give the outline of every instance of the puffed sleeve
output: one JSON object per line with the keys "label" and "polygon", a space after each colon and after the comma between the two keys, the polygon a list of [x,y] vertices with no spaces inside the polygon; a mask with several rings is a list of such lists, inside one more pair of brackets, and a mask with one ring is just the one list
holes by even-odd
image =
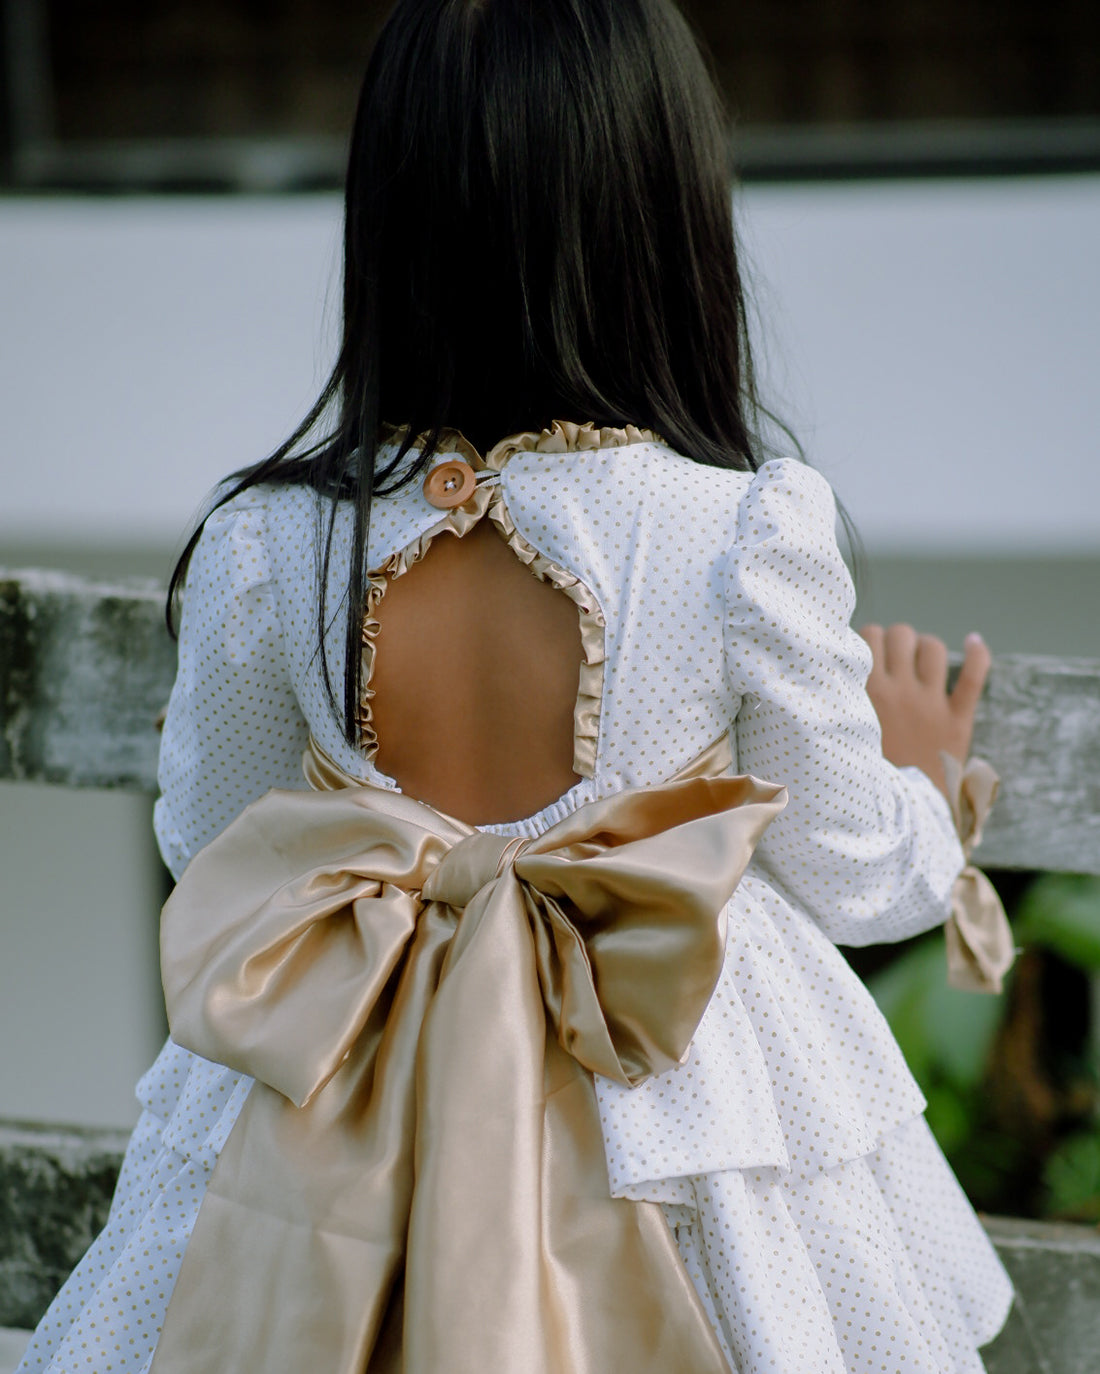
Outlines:
{"label": "puffed sleeve", "polygon": [[871,665],[870,649],[849,625],[856,597],[835,538],[835,502],[826,480],[802,464],[784,458],[762,466],[742,498],[727,572],[725,650],[731,690],[742,699],[735,726],[739,769],[789,786],[789,807],[770,825],[757,849],[757,862],[836,943],[858,945],[904,939],[946,920],[951,887],[964,862],[945,799],[924,774],[915,768],[897,769],[882,757],[880,726],[865,688]]}
{"label": "puffed sleeve", "polygon": [[165,864],[177,879],[192,858],[251,802],[272,788],[304,788],[300,761],[309,733],[289,676],[265,541],[265,493],[252,488],[211,514],[191,558],[183,594],[177,675],[167,708],[158,769],[160,796],[154,808],[154,828]]}

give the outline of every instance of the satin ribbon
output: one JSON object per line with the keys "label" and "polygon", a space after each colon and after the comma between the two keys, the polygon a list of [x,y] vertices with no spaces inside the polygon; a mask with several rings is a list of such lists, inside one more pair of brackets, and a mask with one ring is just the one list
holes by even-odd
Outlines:
{"label": "satin ribbon", "polygon": [[[952,894],[952,913],[945,926],[948,984],[962,990],[995,993],[1002,992],[1004,976],[1015,962],[1014,938],[999,896],[984,873],[968,862],[955,882]],[[941,751],[950,808],[966,860],[981,841],[982,831],[999,789],[999,776],[986,761],[973,757],[964,765],[951,755]]]}
{"label": "satin ribbon", "polygon": [[592,1073],[632,1085],[683,1060],[723,961],[725,907],[765,827],[786,802],[785,789],[745,777],[698,777],[620,793],[582,807],[532,841],[481,833],[395,792],[355,784],[315,752],[305,767],[312,783],[341,790],[267,793],[193,859],[162,914],[162,964],[172,1035],[182,1046],[257,1078],[213,1172],[184,1259],[152,1366],[154,1374],[300,1374],[313,1368],[328,1374],[655,1374],[727,1374],[727,1366],[659,1207],[610,1197]]}

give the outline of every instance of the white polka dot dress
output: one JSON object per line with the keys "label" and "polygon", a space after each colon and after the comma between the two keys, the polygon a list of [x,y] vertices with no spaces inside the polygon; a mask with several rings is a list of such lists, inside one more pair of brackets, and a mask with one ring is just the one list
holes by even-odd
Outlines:
{"label": "white polka dot dress", "polygon": [[[788,786],[790,805],[768,829],[729,907],[726,966],[684,1064],[633,1089],[596,1081],[612,1193],[663,1208],[699,1297],[737,1374],[979,1374],[979,1347],[997,1334],[1012,1298],[1008,1279],[921,1116],[924,1102],[879,1011],[834,946],[900,939],[942,923],[962,857],[944,800],[923,775],[884,763],[877,722],[865,691],[870,652],[849,627],[854,595],[834,538],[834,502],[825,480],[793,460],[768,463],[757,475],[700,467],[654,439],[605,430],[600,442],[520,446],[502,467],[498,495],[524,542],[581,583],[604,649],[594,768],[559,800],[529,819],[485,829],[533,837],[583,803],[626,787],[662,782],[729,731],[738,769]],[[257,487],[212,515],[194,553],[185,593],[178,676],[165,723],[155,824],[163,855],[175,874],[246,805],[272,787],[305,787],[299,761],[310,732],[345,771],[379,786],[397,786],[345,740],[327,701],[317,650],[316,499],[305,490]],[[36,1331],[18,1374],[141,1374],[148,1369],[179,1266],[213,1166],[252,1083],[169,1043],[137,1089],[142,1107],[108,1222]],[[417,482],[374,505],[368,561],[374,570],[440,522]],[[341,511],[332,562],[331,606],[340,607],[351,517]],[[342,615],[325,643],[330,661],[342,672]]]}

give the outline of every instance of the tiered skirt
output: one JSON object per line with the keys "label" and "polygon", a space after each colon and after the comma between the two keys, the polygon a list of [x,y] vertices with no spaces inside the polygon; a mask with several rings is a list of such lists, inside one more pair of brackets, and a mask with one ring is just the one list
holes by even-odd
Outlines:
{"label": "tiered skirt", "polygon": [[[922,1118],[923,1100],[876,1005],[835,948],[777,887],[750,870],[729,905],[727,954],[722,976],[684,1065],[631,1090],[596,1080],[612,1193],[662,1207],[705,1308],[736,1374],[981,1374],[979,1349],[1001,1329],[1012,1300],[1011,1282]],[[251,1080],[168,1043],[137,1089],[143,1110],[129,1148],[107,1225],[56,1299],[31,1342],[18,1374],[145,1374],[211,1171],[251,1087]]]}

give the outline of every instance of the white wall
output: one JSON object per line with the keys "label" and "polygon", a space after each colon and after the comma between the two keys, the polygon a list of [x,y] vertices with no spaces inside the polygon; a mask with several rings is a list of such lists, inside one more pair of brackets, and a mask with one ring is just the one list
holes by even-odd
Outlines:
{"label": "white wall", "polygon": [[760,268],[759,304],[765,331],[777,344],[773,387],[797,424],[811,460],[825,471],[844,496],[871,550],[1100,553],[1100,180],[1099,176],[1002,181],[847,185],[756,189],[747,196],[746,230],[750,256]]}
{"label": "white wall", "polygon": [[0,785],[0,1117],[115,1127],[131,1124],[138,1113],[132,1089],[164,1036],[164,1011],[157,975],[158,911],[162,899],[151,834],[151,800],[130,794],[68,790],[20,783]]}
{"label": "white wall", "polygon": [[0,199],[0,361],[5,413],[0,501],[0,536],[54,540],[63,533],[86,542],[173,543],[210,486],[227,472],[265,455],[291,429],[314,398],[328,354],[321,337],[330,282],[338,286],[339,205],[332,196],[300,199]]}
{"label": "white wall", "polygon": [[[1091,552],[1100,547],[1097,378],[1100,362],[1100,176],[999,181],[752,188],[745,196],[743,219],[779,410],[794,420],[813,461],[837,483],[871,548]],[[13,199],[0,202],[0,368],[4,405],[0,540],[36,536],[172,544],[211,484],[225,472],[265,455],[306,409],[326,368],[338,298],[339,204],[332,195],[305,198]]]}

